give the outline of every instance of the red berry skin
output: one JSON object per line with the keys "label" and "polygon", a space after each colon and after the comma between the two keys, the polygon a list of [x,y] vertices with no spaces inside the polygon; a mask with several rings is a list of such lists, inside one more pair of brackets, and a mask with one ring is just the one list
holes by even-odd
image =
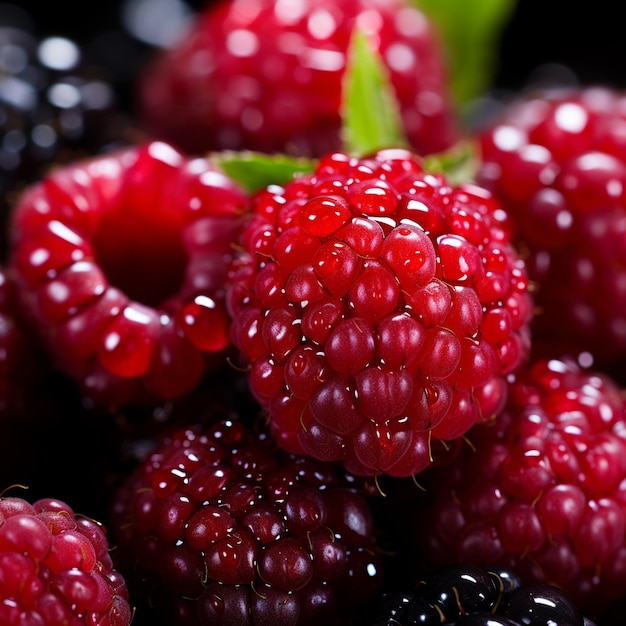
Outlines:
{"label": "red berry skin", "polygon": [[426,16],[412,3],[402,0],[383,2],[376,0],[307,0],[297,5],[270,0],[245,5],[227,0],[210,3],[198,14],[183,38],[170,48],[160,51],[143,70],[137,81],[136,100],[140,123],[149,132],[193,153],[223,149],[246,149],[320,156],[341,146],[340,128],[341,86],[346,67],[350,37],[357,23],[368,33],[385,63],[400,106],[407,136],[414,149],[421,154],[439,152],[453,145],[459,136],[448,86],[447,71],[443,49],[435,29]]}
{"label": "red berry skin", "polygon": [[328,461],[342,461],[353,474],[409,476],[425,469],[444,442],[459,438],[476,422],[488,420],[502,408],[507,392],[506,378],[525,360],[529,350],[529,328],[532,305],[524,264],[511,245],[507,216],[489,192],[474,185],[452,186],[442,177],[425,172],[418,157],[406,150],[385,150],[364,159],[333,152],[321,158],[315,171],[282,187],[270,187],[257,193],[242,233],[241,250],[231,268],[226,300],[232,317],[231,338],[249,372],[250,389],[268,413],[271,430],[280,447]]}
{"label": "red berry skin", "polygon": [[238,420],[221,419],[207,427],[193,426],[174,429],[158,438],[153,449],[121,485],[112,502],[111,531],[116,540],[115,564],[128,576],[133,597],[155,604],[158,611],[182,626],[202,626],[239,623],[271,623],[280,626],[347,622],[341,620],[358,617],[372,595],[380,588],[382,560],[376,554],[374,518],[370,506],[370,487],[344,471],[343,467],[293,455],[276,448],[273,439]]}
{"label": "red berry skin", "polygon": [[501,113],[478,133],[482,161],[477,174],[477,180],[495,194],[512,217],[518,234],[516,243],[526,257],[529,277],[537,286],[535,297],[538,313],[533,322],[533,348],[536,355],[548,357],[554,354],[590,352],[597,367],[612,368],[626,357],[626,306],[623,233],[626,216],[626,145],[623,138],[626,125],[626,96],[612,88],[588,86],[535,92],[508,103]]}
{"label": "red berry skin", "polygon": [[463,446],[454,461],[424,473],[422,484],[432,501],[416,506],[409,525],[419,553],[430,565],[458,560],[490,566],[505,565],[517,571],[526,581],[548,582],[567,590],[590,615],[600,615],[610,602],[622,597],[626,578],[626,406],[622,387],[604,373],[583,368],[571,359],[536,359],[519,372],[510,389],[507,406],[493,423],[474,426],[466,436],[472,446]]}
{"label": "red berry skin", "polygon": [[15,272],[21,306],[56,366],[77,381],[86,396],[107,408],[128,404],[152,403],[180,397],[194,388],[203,376],[223,363],[228,346],[228,316],[224,303],[224,282],[233,244],[237,237],[247,194],[206,159],[188,157],[163,142],[146,142],[58,168],[22,194],[12,215],[10,268]]}
{"label": "red berry skin", "polygon": [[113,566],[106,531],[101,524],[89,518],[78,516],[65,502],[50,498],[43,498],[31,503],[19,497],[3,496],[0,500],[0,623],[7,626],[21,626],[25,624],[88,626],[99,624],[103,626],[129,626],[133,617],[125,580]]}

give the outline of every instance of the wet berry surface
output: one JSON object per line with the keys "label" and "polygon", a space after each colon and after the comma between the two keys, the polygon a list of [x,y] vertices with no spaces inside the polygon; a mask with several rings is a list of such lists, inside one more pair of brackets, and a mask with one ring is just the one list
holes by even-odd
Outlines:
{"label": "wet berry surface", "polygon": [[[4,626],[121,626],[299,625],[622,626],[626,600],[626,399],[623,235],[626,221],[625,46],[608,2],[564,15],[535,0],[519,2],[503,32],[489,92],[462,111],[454,111],[443,71],[446,61],[420,4],[355,0],[258,1],[138,0],[91,4],[21,2],[0,4],[0,622]],[[387,64],[408,142],[362,154],[345,149],[339,100],[352,26],[358,23]],[[441,160],[427,158],[458,144],[465,130],[478,148],[471,176],[457,183],[459,152]],[[366,79],[362,96],[349,102],[363,116],[368,107],[384,116]],[[237,164],[231,149],[259,151]],[[540,90],[550,80],[567,89]]]}

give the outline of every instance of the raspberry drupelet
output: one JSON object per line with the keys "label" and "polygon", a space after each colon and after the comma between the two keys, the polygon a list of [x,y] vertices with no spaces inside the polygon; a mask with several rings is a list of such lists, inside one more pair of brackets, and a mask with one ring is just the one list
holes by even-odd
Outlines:
{"label": "raspberry drupelet", "polygon": [[178,42],[156,54],[137,78],[136,105],[140,125],[148,132],[193,153],[224,149],[287,152],[298,155],[319,156],[341,147],[342,83],[349,60],[350,38],[357,24],[368,35],[386,66],[397,99],[408,140],[419,154],[435,153],[450,148],[460,136],[449,87],[446,57],[437,29],[415,3],[404,0],[341,0],[325,0],[237,2],[223,0],[207,3]]}
{"label": "raspberry drupelet", "polygon": [[226,419],[207,427],[193,426],[173,430],[161,437],[145,460],[124,481],[112,502],[111,532],[116,541],[115,564],[125,573],[134,598],[145,601],[144,614],[138,608],[138,616],[165,616],[165,625],[198,626],[244,624],[269,624],[283,626],[348,623],[352,618],[357,621],[364,607],[380,589],[382,559],[376,550],[375,527],[368,497],[375,497],[364,482],[346,473],[341,466],[293,455],[276,448],[272,438],[237,419]]}
{"label": "raspberry drupelet", "polygon": [[412,535],[417,542],[416,552],[432,566],[461,560],[491,567],[500,566],[512,569],[526,582],[550,583],[567,591],[591,618],[601,615],[610,602],[623,597],[626,576],[626,408],[623,389],[604,373],[583,368],[571,359],[537,359],[517,373],[506,408],[491,425],[477,425],[466,435],[472,446],[460,447],[460,456],[445,467],[434,468],[421,476],[427,494],[432,493],[432,505],[418,504],[414,509]]}
{"label": "raspberry drupelet", "polygon": [[12,215],[10,264],[15,273],[21,306],[57,367],[77,381],[85,395],[100,405],[113,408],[126,404],[153,403],[182,396],[195,387],[204,375],[222,365],[228,346],[228,316],[223,302],[225,274],[247,199],[243,190],[205,158],[189,158],[163,142],[148,142],[60,167],[22,193]]}
{"label": "raspberry drupelet", "polygon": [[130,626],[132,616],[126,581],[113,566],[108,539],[103,526],[98,522],[76,514],[68,504],[58,499],[43,498],[31,503],[23,498],[7,495],[0,497],[0,622],[5,626],[22,626],[26,624],[52,626],[72,625],[77,626]]}
{"label": "raspberry drupelet", "polygon": [[343,461],[354,474],[409,476],[427,467],[438,449],[463,435],[474,423],[490,419],[500,410],[507,396],[507,378],[527,357],[532,303],[524,263],[511,246],[508,217],[489,192],[471,183],[452,187],[442,175],[425,172],[419,158],[407,150],[388,149],[362,159],[335,152],[322,157],[313,173],[299,176],[283,187],[271,186],[256,192],[242,233],[241,246],[228,278],[226,303],[232,315],[231,338],[249,372],[249,386],[267,412],[271,430],[279,445],[290,451],[329,461]]}

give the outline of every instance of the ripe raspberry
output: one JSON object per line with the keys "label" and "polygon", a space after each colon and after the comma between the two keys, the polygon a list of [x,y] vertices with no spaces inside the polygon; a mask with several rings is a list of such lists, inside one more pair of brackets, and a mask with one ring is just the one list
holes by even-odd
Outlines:
{"label": "ripe raspberry", "polygon": [[77,515],[66,503],[58,499],[46,498],[30,503],[21,497],[0,497],[0,622],[5,626],[43,625],[50,626],[66,624],[74,626],[129,626],[132,616],[125,580],[113,566],[109,550],[108,538],[102,525],[91,519]]}
{"label": "ripe raspberry", "polygon": [[248,149],[266,152],[284,152],[317,156],[341,148],[341,94],[351,34],[357,24],[370,33],[388,69],[390,81],[396,92],[408,141],[418,153],[427,154],[444,150],[456,141],[458,134],[449,94],[443,50],[433,26],[425,15],[411,3],[404,0],[381,2],[377,0],[306,0],[296,3],[268,0],[252,3],[224,0],[207,4],[180,42],[158,53],[144,69],[137,82],[136,106],[140,123],[149,132],[193,153],[222,149]]}
{"label": "ripe raspberry", "polygon": [[480,132],[482,162],[477,175],[478,181],[493,191],[517,223],[519,247],[527,260],[529,277],[538,284],[536,300],[540,313],[533,321],[534,346],[538,355],[549,357],[556,353],[588,351],[595,357],[595,365],[606,367],[626,356],[626,248],[623,243],[626,219],[626,95],[606,87],[584,87],[541,91],[511,102],[498,118]]}
{"label": "ripe raspberry", "polygon": [[116,563],[127,575],[134,598],[144,597],[176,625],[258,624],[265,623],[277,626],[332,623],[341,616],[358,616],[360,610],[379,589],[380,563],[375,551],[373,519],[368,500],[368,492],[338,467],[277,450],[271,438],[256,434],[240,420],[221,420],[207,428],[192,427],[174,430],[160,441],[142,464],[125,480],[113,501],[111,531],[117,542]]}
{"label": "ripe raspberry", "polygon": [[233,318],[231,338],[249,369],[250,389],[268,412],[272,434],[284,449],[329,461],[343,461],[354,474],[409,476],[429,465],[436,440],[453,440],[463,435],[476,421],[489,420],[502,406],[507,392],[505,378],[526,358],[531,303],[524,265],[509,243],[507,215],[486,191],[474,185],[450,186],[443,176],[425,173],[418,158],[406,151],[393,149],[362,159],[335,152],[321,158],[313,174],[300,176],[284,187],[272,186],[255,194],[242,237],[242,252],[233,265],[227,288],[227,304]]}
{"label": "ripe raspberry", "polygon": [[570,593],[589,616],[599,615],[610,601],[623,596],[626,580],[626,402],[623,390],[608,376],[581,367],[567,359],[538,359],[524,369],[511,386],[507,407],[491,425],[476,425],[466,436],[472,445],[461,448],[460,456],[447,467],[434,469],[424,475],[424,485],[432,489],[433,501],[426,512],[422,502],[416,508],[413,531],[419,545],[418,554],[437,565],[458,560],[483,565],[512,568],[527,582],[546,582],[560,587]]}
{"label": "ripe raspberry", "polygon": [[228,344],[228,317],[223,301],[223,283],[246,200],[245,193],[206,159],[189,159],[165,143],[151,142],[67,165],[52,172],[22,195],[13,213],[11,265],[16,274],[22,305],[59,368],[79,382],[87,396],[108,407],[179,397],[190,391],[205,373],[222,364]]}

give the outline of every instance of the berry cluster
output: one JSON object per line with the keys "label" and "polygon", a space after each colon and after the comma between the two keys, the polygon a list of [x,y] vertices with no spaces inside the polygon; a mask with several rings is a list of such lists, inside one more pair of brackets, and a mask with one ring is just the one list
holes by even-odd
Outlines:
{"label": "berry cluster", "polygon": [[506,395],[506,378],[527,356],[529,324],[532,308],[524,264],[510,244],[507,215],[486,191],[473,185],[451,186],[445,178],[428,173],[411,153],[401,150],[383,150],[365,159],[334,152],[320,159],[315,171],[284,186],[265,189],[251,198],[251,213],[242,233],[243,250],[234,263],[227,299],[233,321],[232,338],[249,365],[251,390],[268,411],[274,436],[284,448],[330,461],[342,461],[355,474],[410,476],[423,470],[432,460],[434,441],[459,439],[474,423],[491,419],[502,408]]}
{"label": "berry cluster", "polygon": [[443,49],[436,29],[420,10],[405,0],[378,1],[374,0],[305,0],[297,3],[262,2],[253,7],[242,8],[237,2],[219,2],[202,13],[178,45],[155,56],[138,78],[138,112],[142,125],[151,132],[189,152],[196,153],[208,150],[247,149],[321,156],[340,147],[342,77],[349,62],[349,42],[357,25],[376,42],[396,92],[408,139],[415,150],[423,154],[435,153],[452,146],[460,134],[453,110]]}
{"label": "berry cluster", "polygon": [[338,618],[357,618],[364,599],[378,592],[381,584],[381,558],[376,552],[374,525],[366,488],[331,464],[276,451],[272,439],[237,420],[221,420],[206,428],[180,428],[163,438],[117,493],[113,503],[112,523],[121,567],[143,587],[148,598],[165,611],[172,623],[196,625],[249,623],[302,624],[332,623]]}
{"label": "berry cluster", "polygon": [[626,547],[625,539],[626,515],[623,505],[626,493],[626,405],[623,392],[612,379],[600,373],[586,370],[568,359],[537,359],[520,373],[511,388],[506,408],[492,424],[476,426],[469,436],[472,447],[463,448],[458,458],[447,467],[433,468],[423,476],[424,485],[434,485],[427,512],[420,510],[414,513],[419,554],[436,564],[458,560],[484,565],[509,567],[525,579],[561,585],[584,607],[603,607],[622,596],[625,577]]}
{"label": "berry cluster", "polygon": [[[626,356],[626,297],[623,243],[626,220],[626,97],[608,86],[546,90],[501,104],[499,116],[464,127],[454,70],[458,61],[469,85],[474,49],[463,58],[439,4],[430,13],[407,0],[206,0],[179,38],[125,63],[138,68],[130,107],[110,70],[90,62],[81,41],[39,34],[23,8],[0,4],[0,508],[0,623],[9,626],[305,626],[460,625],[469,626],[616,626],[626,602],[626,393],[620,368]],[[143,14],[139,3],[126,2],[126,29]],[[29,489],[29,500],[10,494],[20,485]],[[477,45],[467,19],[463,40]]]}
{"label": "berry cluster", "polygon": [[532,93],[514,102],[479,134],[481,164],[477,173],[478,180],[498,196],[516,223],[519,246],[525,256],[530,277],[539,287],[535,296],[540,312],[533,324],[535,336],[544,356],[551,356],[555,350],[574,352],[582,350],[590,352],[597,363],[609,367],[623,362],[626,352],[626,315],[624,217],[626,213],[626,144],[623,137],[626,120],[626,97],[609,87],[562,88]]}
{"label": "berry cluster", "polygon": [[105,530],[95,521],[75,514],[72,508],[62,501],[50,498],[37,500],[32,504],[20,497],[1,496],[0,504],[0,622],[8,626],[20,626],[26,624],[60,625],[65,624],[100,624],[104,626],[127,626],[130,622],[132,614],[125,580],[114,567]]}

